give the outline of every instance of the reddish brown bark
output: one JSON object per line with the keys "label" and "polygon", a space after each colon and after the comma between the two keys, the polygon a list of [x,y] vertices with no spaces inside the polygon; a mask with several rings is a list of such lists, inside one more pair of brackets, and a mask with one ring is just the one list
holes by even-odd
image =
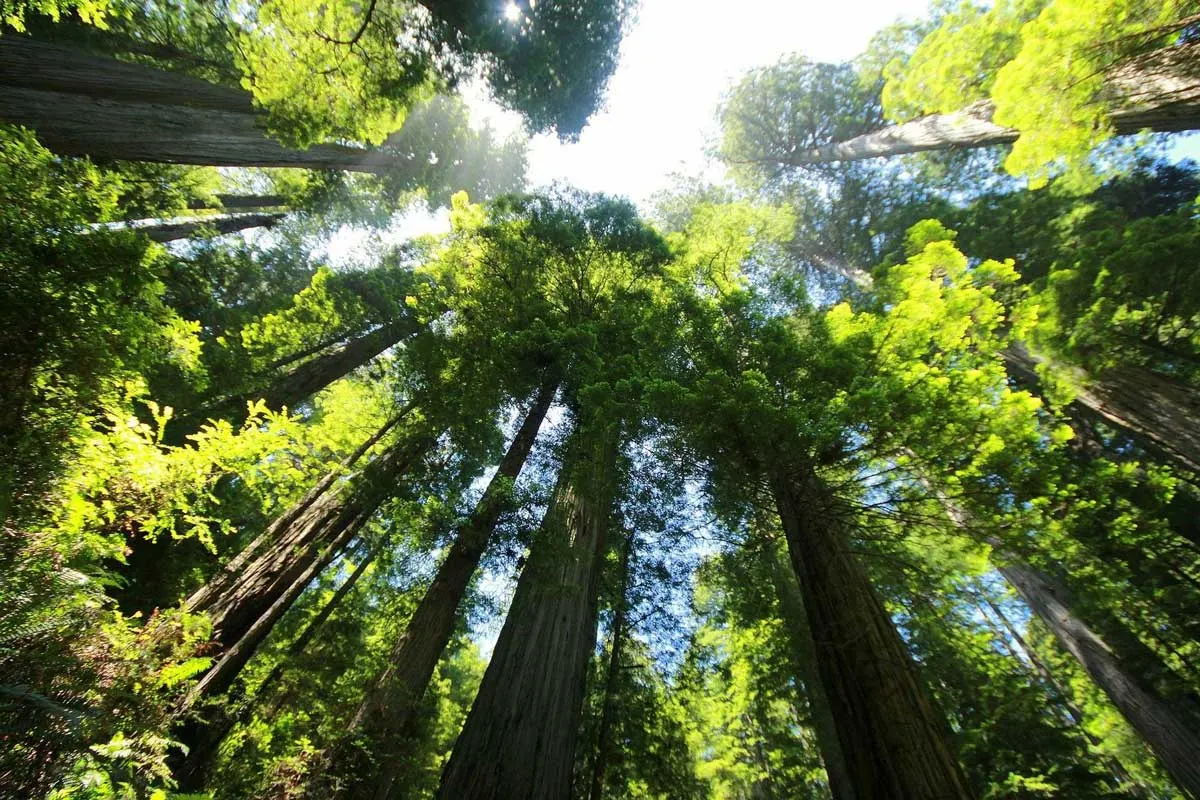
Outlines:
{"label": "reddish brown bark", "polygon": [[849,550],[846,529],[848,513],[810,469],[800,466],[789,469],[775,463],[769,470],[770,485],[781,519],[815,645],[818,671],[832,711],[848,775],[857,797],[926,800],[974,797],[945,736],[946,726],[923,691],[914,666],[895,627],[857,560]]}
{"label": "reddish brown bark", "polygon": [[439,660],[452,636],[460,605],[504,508],[507,487],[519,477],[556,392],[557,382],[549,379],[540,389],[490,483],[467,522],[458,530],[454,542],[402,635],[392,649],[387,666],[374,682],[349,725],[349,732],[364,731],[377,746],[375,761],[383,765],[374,790],[374,798],[386,798],[391,795],[401,753],[396,750],[411,735],[415,714]]}
{"label": "reddish brown bark", "polygon": [[542,528],[533,544],[498,642],[477,696],[443,774],[438,797],[447,800],[566,800],[569,796],[588,659],[595,642],[597,576],[604,551],[615,469],[617,435],[612,431],[598,437],[564,466]]}

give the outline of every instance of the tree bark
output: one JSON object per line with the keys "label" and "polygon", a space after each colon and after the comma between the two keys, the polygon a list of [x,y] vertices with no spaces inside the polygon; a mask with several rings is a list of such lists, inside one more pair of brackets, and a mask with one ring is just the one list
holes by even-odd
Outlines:
{"label": "tree bark", "polygon": [[[381,800],[391,795],[402,755],[398,750],[411,737],[418,707],[440,658],[452,637],[462,599],[504,509],[509,485],[519,477],[557,390],[557,379],[547,379],[540,389],[492,479],[469,519],[458,529],[454,543],[401,636],[393,647],[386,667],[376,678],[348,726],[349,734],[363,730],[377,746],[375,761],[383,766],[375,784],[373,795]],[[334,754],[335,761],[345,757],[341,754]]]}
{"label": "tree bark", "polygon": [[920,686],[915,668],[892,621],[871,586],[867,574],[848,549],[843,516],[847,513],[809,467],[790,470],[778,463],[770,466],[768,477],[783,526],[815,646],[818,671],[831,706],[851,785],[857,797],[901,800],[967,798],[974,796],[944,735],[946,727]]}
{"label": "tree bark", "polygon": [[816,645],[809,627],[800,588],[784,554],[772,544],[770,548],[771,566],[785,626],[792,646],[793,658],[810,707],[811,719],[833,800],[857,800],[838,737],[836,723],[832,708],[821,681],[816,661]]}
{"label": "tree bark", "polygon": [[249,195],[231,194],[217,194],[215,203],[210,201],[193,199],[188,204],[188,209],[211,209],[242,210],[281,207],[285,207],[289,204],[282,195],[266,194],[253,194]]}
{"label": "tree bark", "polygon": [[141,226],[126,226],[126,228],[144,234],[153,241],[163,243],[192,237],[198,233],[213,230],[217,236],[259,227],[272,228],[286,217],[284,213],[263,213],[261,214],[235,214],[185,220],[177,220]]}
{"label": "tree bark", "polygon": [[176,706],[175,713],[180,722],[176,738],[186,745],[203,738],[204,721],[189,713],[199,700],[227,691],[277,623],[318,574],[351,542],[389,494],[388,486],[394,486],[395,478],[432,446],[435,437],[418,436],[394,447],[365,470],[345,501],[325,515],[327,521],[318,528],[319,536],[288,552],[278,547],[274,556],[269,552],[248,568],[230,596],[224,597],[208,611],[214,618],[214,640],[224,647],[222,653]]}
{"label": "tree bark", "polygon": [[348,470],[416,407],[416,402],[410,402],[354,451],[341,461],[337,468],[328,472],[296,502],[277,518],[257,537],[253,540],[185,601],[184,606],[190,610],[209,607],[222,592],[226,591],[264,546],[277,541],[317,500],[323,497],[338,479],[345,476]]}
{"label": "tree bark", "polygon": [[[1143,130],[1166,132],[1200,129],[1200,86],[1194,74],[1181,66],[1196,63],[1200,48],[1195,43],[1157,51],[1113,70],[1108,79],[1108,92],[1122,104],[1111,114],[1110,121],[1117,136],[1135,134]],[[798,153],[787,161],[796,166],[883,157],[952,148],[967,149],[1014,142],[1020,136],[1020,131],[993,123],[994,104],[984,99],[951,114],[934,114]]]}
{"label": "tree bark", "polygon": [[283,515],[286,523],[271,526],[278,535],[266,542],[254,542],[255,555],[241,560],[189,598],[186,605],[189,612],[207,612],[213,624],[213,641],[228,648],[242,639],[249,628],[313,566],[337,554],[327,550],[331,542],[344,542],[346,532],[360,526],[395,489],[396,480],[421,459],[433,446],[436,437],[416,433],[393,446],[369,465],[340,492],[331,487],[299,511],[294,507]]}
{"label": "tree bark", "polygon": [[[1122,651],[1114,649],[1082,621],[1070,606],[1065,589],[1054,586],[1046,576],[1006,553],[1002,542],[990,535],[985,541],[1008,562],[996,568],[1093,681],[1110,699],[1119,712],[1159,758],[1180,787],[1192,797],[1198,797],[1196,780],[1200,777],[1200,739],[1185,721],[1183,715],[1191,709],[1191,704],[1180,700],[1169,704],[1144,678],[1145,671],[1150,670],[1163,676],[1171,670],[1130,631],[1114,620],[1111,627],[1119,632],[1118,638],[1125,653],[1132,653],[1141,666],[1141,674],[1122,658]],[[961,530],[971,530],[968,514],[928,480],[919,476],[919,480],[939,500],[951,522]]]}
{"label": "tree bark", "polygon": [[[200,725],[185,726],[189,731],[189,749],[181,766],[172,772],[180,790],[186,792],[198,792],[202,790],[221,742],[238,723],[247,719],[256,702],[252,702],[243,687],[217,712],[215,717]],[[255,701],[261,701],[283,675],[285,668],[301,654],[386,545],[389,539],[385,536],[361,558],[355,568],[291,644],[272,669],[255,689]]]}
{"label": "tree bark", "polygon": [[1047,626],[1063,647],[1075,657],[1089,676],[1106,695],[1157,756],[1180,788],[1189,797],[1200,798],[1200,739],[1177,715],[1171,706],[1127,671],[1105,642],[1076,617],[1059,596],[1059,591],[1043,575],[1024,565],[1015,564],[997,567],[999,571],[1017,591],[1033,611]]}
{"label": "tree bark", "polygon": [[284,167],[379,172],[395,165],[393,158],[379,151],[332,144],[318,144],[302,150],[287,147],[268,137],[250,94],[240,89],[216,85],[179,73],[90,54],[72,48],[8,34],[0,40],[0,120],[32,128],[46,147],[59,154],[194,165]]}
{"label": "tree bark", "polygon": [[227,419],[237,425],[246,419],[249,403],[261,399],[269,409],[277,411],[286,408],[293,409],[305,400],[356,369],[363,366],[391,347],[416,334],[418,324],[408,318],[382,326],[353,339],[337,350],[307,361],[275,379],[262,389],[248,391],[219,400],[193,413],[180,416],[173,426],[169,421],[167,430],[171,441],[179,440],[200,427],[204,421],[211,419]]}
{"label": "tree bark", "polygon": [[[1101,422],[1130,436],[1152,455],[1186,473],[1200,476],[1200,391],[1140,367],[1116,367],[1088,381],[1067,410],[1067,414],[1080,419]],[[1036,387],[1036,366],[1046,360],[1031,353],[1021,344],[1015,342],[1003,351],[1002,356],[1010,373],[1019,384]]]}
{"label": "tree bark", "polygon": [[566,800],[569,796],[588,659],[595,642],[597,578],[604,551],[613,493],[618,437],[615,428],[585,442],[577,434],[541,529],[533,545],[481,687],[445,769],[437,797],[446,800]]}
{"label": "tree bark", "polygon": [[224,637],[230,644],[196,684],[192,686],[178,707],[179,714],[188,711],[200,698],[214,696],[229,689],[243,668],[283,615],[312,581],[358,533],[375,510],[360,509],[342,525],[335,538],[325,544],[311,558],[304,561],[302,567],[281,590],[266,599],[271,601],[256,619],[244,628],[236,640],[228,632]]}

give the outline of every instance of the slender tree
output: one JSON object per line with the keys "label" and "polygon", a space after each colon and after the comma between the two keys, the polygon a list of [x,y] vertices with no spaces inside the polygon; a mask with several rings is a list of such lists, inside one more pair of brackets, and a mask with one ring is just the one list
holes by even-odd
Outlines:
{"label": "slender tree", "polygon": [[272,228],[286,216],[281,213],[264,213],[262,214],[248,214],[226,215],[182,221],[168,221],[139,226],[134,229],[156,242],[167,242],[190,238],[211,231],[218,235],[223,235],[256,228]]}
{"label": "slender tree", "polygon": [[423,598],[388,656],[387,665],[374,681],[347,727],[350,735],[366,734],[375,745],[372,757],[382,766],[372,795],[381,799],[391,796],[402,756],[398,749],[414,734],[412,727],[417,710],[437,663],[450,641],[463,598],[504,509],[507,494],[522,471],[558,387],[556,378],[549,378],[538,391],[496,472],[469,518],[456,532],[455,539]]}

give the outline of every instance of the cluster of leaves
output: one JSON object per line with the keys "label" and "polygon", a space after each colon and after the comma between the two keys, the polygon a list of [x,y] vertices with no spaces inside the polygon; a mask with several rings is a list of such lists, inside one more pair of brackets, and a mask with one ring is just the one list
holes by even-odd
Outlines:
{"label": "cluster of leaves", "polygon": [[1172,50],[1183,45],[1189,5],[1182,2],[1146,2],[1139,0],[1015,0],[983,6],[965,2],[942,17],[909,58],[892,62],[882,96],[886,116],[897,121],[929,113],[951,113],[985,97],[994,103],[993,121],[1021,132],[1004,164],[1012,174],[1027,176],[1033,188],[1042,186],[1064,165],[1083,165],[1097,145],[1113,134],[1112,113],[1156,95],[1155,82],[1179,73],[1181,57]]}

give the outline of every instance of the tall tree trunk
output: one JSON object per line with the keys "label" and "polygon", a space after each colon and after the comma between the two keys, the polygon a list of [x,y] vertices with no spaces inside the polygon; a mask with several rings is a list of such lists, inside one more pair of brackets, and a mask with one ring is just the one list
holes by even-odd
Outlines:
{"label": "tall tree trunk", "polygon": [[613,496],[618,436],[616,427],[593,437],[581,438],[577,432],[545,518],[519,580],[514,598],[477,696],[443,774],[437,797],[447,800],[565,800],[569,797],[588,658],[595,642],[597,579],[603,555]]}
{"label": "tall tree trunk", "polygon": [[416,407],[416,402],[410,402],[342,461],[337,468],[329,471],[297,501],[278,517],[257,537],[253,540],[185,601],[184,606],[193,611],[211,606],[219,595],[230,587],[265,546],[278,541],[316,501],[324,496],[338,479],[344,477],[349,469],[363,457]]}
{"label": "tall tree trunk", "polygon": [[771,566],[785,626],[788,633],[795,664],[804,687],[810,710],[812,723],[827,776],[830,790],[833,800],[857,800],[838,737],[834,714],[817,669],[816,647],[809,625],[796,575],[783,552],[772,544],[770,548]]}
{"label": "tall tree trunk", "polygon": [[1075,657],[1090,677],[1107,696],[1158,757],[1177,784],[1189,797],[1200,798],[1200,737],[1186,726],[1171,706],[1127,671],[1105,642],[1075,616],[1059,596],[1060,592],[1043,575],[1026,566],[1017,564],[997,568],[1050,630],[1063,647]]}
{"label": "tall tree trunk", "polygon": [[[458,529],[455,540],[433,580],[401,636],[393,647],[386,667],[376,678],[348,726],[349,734],[363,730],[376,745],[375,760],[382,767],[375,786],[374,797],[389,798],[399,770],[400,749],[411,737],[418,707],[440,658],[450,641],[463,597],[505,507],[509,489],[520,475],[557,390],[557,379],[547,379],[540,389],[492,479],[469,519]],[[334,754],[334,760],[344,761],[349,753]]]}
{"label": "tall tree trunk", "polygon": [[[268,598],[271,602],[251,623],[243,628],[238,639],[227,633],[224,640],[230,643],[197,683],[191,687],[177,709],[179,713],[187,713],[201,698],[214,696],[229,689],[242,670],[281,618],[314,579],[354,538],[369,519],[374,510],[361,509],[346,521],[335,538],[323,545],[311,559],[306,559],[301,570],[291,576],[290,582]],[[187,745],[187,740],[181,736],[180,741]]]}
{"label": "tall tree trunk", "polygon": [[[1067,409],[1068,414],[1078,419],[1101,422],[1128,435],[1161,460],[1187,473],[1200,476],[1200,391],[1140,367],[1117,367],[1091,379]],[[1022,344],[1012,344],[1003,351],[1002,356],[1010,373],[1019,384],[1036,391],[1036,366],[1046,360],[1029,352]]]}
{"label": "tall tree trunk", "polygon": [[339,349],[312,359],[275,378],[265,387],[221,399],[191,414],[181,415],[174,424],[168,422],[167,431],[171,441],[179,440],[197,429],[208,419],[225,419],[238,424],[246,418],[249,403],[261,399],[269,409],[278,410],[285,408],[293,409],[305,400],[417,332],[417,324],[408,318],[382,326],[351,340]]}
{"label": "tall tree trunk", "polygon": [[255,689],[255,698],[247,697],[244,685],[216,713],[214,718],[201,725],[185,726],[190,728],[189,749],[181,766],[172,772],[182,792],[198,792],[203,789],[221,742],[236,725],[248,718],[256,703],[268,694],[282,676],[286,667],[302,654],[315,636],[387,544],[389,538],[384,536],[360,559],[354,569],[290,645],[271,670]]}
{"label": "tall tree trunk", "polygon": [[288,202],[282,195],[268,194],[217,194],[215,203],[210,201],[194,199],[189,201],[188,209],[208,209],[241,210],[282,207],[288,206]]}
{"label": "tall tree trunk", "polygon": [[770,485],[781,519],[815,645],[818,670],[833,713],[849,777],[857,797],[901,800],[967,798],[974,796],[945,737],[946,726],[922,690],[914,666],[895,627],[861,566],[849,550],[845,529],[847,512],[807,466],[791,470],[776,462],[769,469]]}
{"label": "tall tree trunk", "polygon": [[622,548],[619,569],[620,593],[615,602],[610,639],[609,661],[605,678],[600,718],[597,733],[596,749],[592,765],[588,800],[602,800],[605,776],[612,748],[611,737],[612,721],[617,712],[616,706],[617,686],[621,670],[620,661],[624,641],[628,610],[627,596],[633,547],[633,535],[626,535]]}
{"label": "tall tree trunk", "polygon": [[[1147,129],[1160,132],[1185,131],[1200,128],[1200,86],[1193,71],[1188,68],[1200,55],[1200,47],[1193,43],[1148,53],[1109,72],[1109,93],[1121,103],[1109,118],[1117,135],[1135,134]],[[1020,131],[993,123],[994,105],[984,99],[951,114],[934,114],[798,153],[787,160],[789,164],[802,165],[856,160],[954,148],[965,149],[1014,142]]]}
{"label": "tall tree trunk", "polygon": [[213,640],[224,647],[234,646],[277,600],[288,593],[299,578],[315,565],[337,554],[328,550],[330,543],[347,541],[345,532],[354,530],[370,517],[385,499],[395,493],[397,479],[422,458],[433,446],[435,437],[416,433],[395,445],[369,465],[341,492],[331,488],[296,515],[291,509],[283,516],[292,518],[286,525],[272,526],[279,532],[275,540],[258,545],[257,554],[238,565],[231,578],[227,569],[214,587],[207,586],[192,595],[186,606],[190,612],[206,612],[213,622]]}
{"label": "tall tree trunk", "polygon": [[235,214],[185,220],[176,220],[129,228],[145,235],[153,241],[162,243],[189,238],[199,233],[214,231],[217,236],[260,227],[272,228],[285,218],[284,212],[255,214]]}
{"label": "tall tree trunk", "polygon": [[[1120,650],[1115,650],[1078,617],[1068,601],[1065,589],[1054,586],[1046,576],[1006,553],[1002,542],[988,535],[986,542],[1008,562],[996,568],[1093,681],[1110,699],[1125,719],[1159,758],[1180,787],[1192,797],[1200,798],[1200,737],[1188,726],[1184,716],[1192,707],[1186,702],[1169,703],[1143,679],[1146,669],[1161,675],[1171,670],[1132,633],[1113,620],[1111,626],[1120,629],[1121,648],[1130,649],[1138,658],[1142,670],[1134,670],[1123,659]],[[949,518],[960,530],[971,530],[971,521],[966,512],[927,479],[918,478],[940,502]]]}
{"label": "tall tree trunk", "polygon": [[250,94],[240,89],[216,85],[176,72],[89,54],[73,48],[8,34],[0,40],[0,120],[32,128],[46,147],[60,154],[195,165],[284,167],[379,172],[395,164],[387,153],[333,144],[318,144],[302,150],[286,147],[268,137]]}

